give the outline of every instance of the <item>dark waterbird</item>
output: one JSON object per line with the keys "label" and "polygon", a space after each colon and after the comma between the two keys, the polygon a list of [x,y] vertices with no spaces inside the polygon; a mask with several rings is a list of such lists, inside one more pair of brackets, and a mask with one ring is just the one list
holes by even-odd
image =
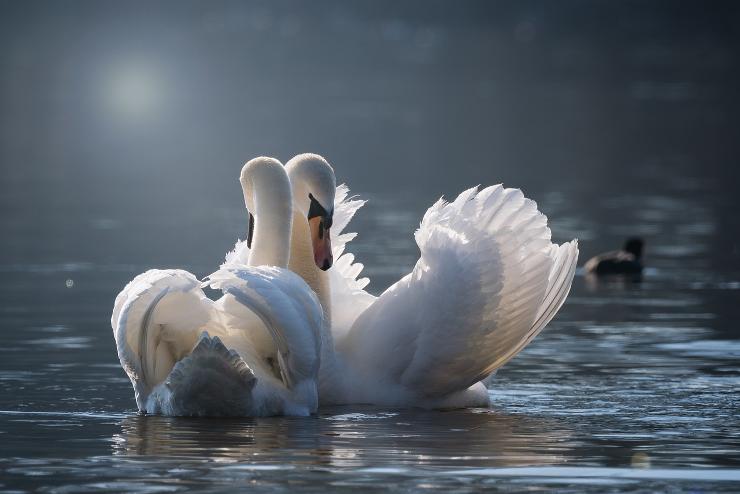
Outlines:
{"label": "dark waterbird", "polygon": [[634,237],[627,239],[622,250],[606,252],[593,257],[586,262],[584,266],[587,273],[600,276],[605,275],[640,275],[643,269],[642,256],[644,242],[641,238]]}

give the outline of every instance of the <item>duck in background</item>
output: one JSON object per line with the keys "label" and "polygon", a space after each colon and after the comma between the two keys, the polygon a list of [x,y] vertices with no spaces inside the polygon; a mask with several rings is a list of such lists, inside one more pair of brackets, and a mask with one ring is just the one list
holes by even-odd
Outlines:
{"label": "duck in background", "polygon": [[584,268],[587,274],[599,276],[618,275],[622,275],[641,276],[643,269],[642,255],[644,244],[643,239],[635,237],[627,239],[622,250],[606,252],[593,257],[585,263]]}

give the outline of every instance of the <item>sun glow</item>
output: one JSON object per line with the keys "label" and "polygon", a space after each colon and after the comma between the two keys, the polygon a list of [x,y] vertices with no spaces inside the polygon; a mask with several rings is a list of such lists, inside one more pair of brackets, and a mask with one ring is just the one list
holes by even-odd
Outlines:
{"label": "sun glow", "polygon": [[115,114],[124,118],[138,121],[150,118],[157,114],[160,109],[164,92],[162,79],[156,68],[143,64],[126,64],[112,68],[107,78],[106,89],[106,97],[108,105]]}

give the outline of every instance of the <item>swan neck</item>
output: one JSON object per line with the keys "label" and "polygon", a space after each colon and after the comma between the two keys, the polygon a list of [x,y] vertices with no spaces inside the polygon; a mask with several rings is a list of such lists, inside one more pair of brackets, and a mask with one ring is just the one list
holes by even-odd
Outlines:
{"label": "swan neck", "polygon": [[331,327],[331,316],[330,303],[331,293],[330,288],[329,273],[321,270],[316,266],[313,255],[313,247],[311,243],[309,225],[306,217],[300,210],[296,209],[293,214],[290,257],[288,266],[290,270],[302,277],[309,286],[317,295],[322,306],[327,327]]}
{"label": "swan neck", "polygon": [[292,220],[292,195],[289,181],[281,165],[268,164],[264,166],[255,166],[250,168],[246,176],[242,176],[242,183],[248,207],[253,216],[253,239],[248,262],[249,266],[259,266],[266,265],[287,268],[290,255]]}
{"label": "swan neck", "polygon": [[323,310],[325,323],[322,327],[321,336],[321,363],[319,373],[320,389],[335,389],[339,382],[337,374],[342,372],[337,356],[331,328],[331,289],[329,272],[323,271],[317,268],[314,260],[309,225],[305,214],[297,208],[294,211],[289,269],[303,278],[312,290],[316,293]]}

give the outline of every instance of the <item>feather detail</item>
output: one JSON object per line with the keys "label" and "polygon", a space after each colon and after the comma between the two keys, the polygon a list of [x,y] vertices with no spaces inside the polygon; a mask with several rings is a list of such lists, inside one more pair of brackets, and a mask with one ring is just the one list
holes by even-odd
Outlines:
{"label": "feather detail", "polygon": [[[387,290],[359,316],[342,344],[341,350],[360,375],[375,375],[374,379],[397,384],[419,400],[442,397],[464,390],[488,376],[524,348],[550,321],[565,300],[573,278],[578,253],[576,241],[558,246],[552,244],[546,217],[537,210],[537,203],[525,197],[520,190],[497,185],[479,190],[478,186],[462,191],[452,203],[440,199],[427,210],[415,235],[421,256],[411,273]],[[383,395],[366,396],[367,402],[384,402]],[[348,276],[356,274],[347,267]]]}
{"label": "feather detail", "polygon": [[347,244],[355,238],[357,234],[343,232],[355,214],[367,201],[349,195],[349,188],[343,183],[336,188],[334,208],[334,217],[332,229],[332,249],[335,263],[329,271],[331,291],[332,329],[334,342],[341,340],[359,315],[374,301],[375,297],[368,293],[365,289],[370,281],[367,277],[359,278],[364,267],[362,263],[356,262],[353,254],[346,251]]}

